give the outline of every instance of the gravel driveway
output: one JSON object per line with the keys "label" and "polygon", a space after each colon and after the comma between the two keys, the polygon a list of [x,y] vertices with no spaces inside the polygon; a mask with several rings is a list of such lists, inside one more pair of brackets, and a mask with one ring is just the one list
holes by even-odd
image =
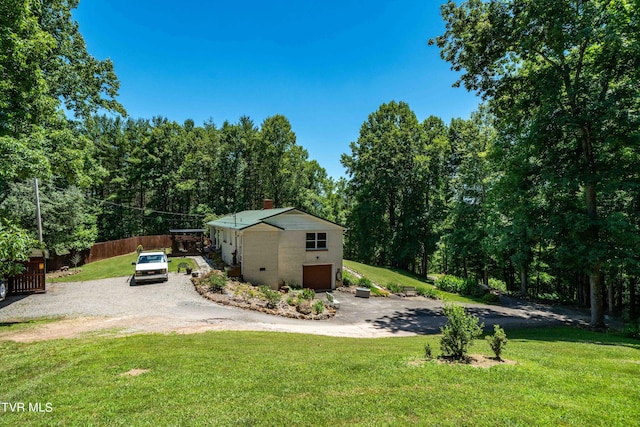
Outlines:
{"label": "gravel driveway", "polygon": [[[349,337],[379,337],[437,333],[445,323],[441,302],[418,297],[412,298],[395,297],[362,299],[348,293],[334,292],[341,305],[334,319],[316,321],[291,319],[215,304],[196,293],[188,275],[171,273],[168,282],[131,286],[130,277],[115,278],[92,281],[48,284],[46,293],[24,296],[11,296],[0,303],[0,324],[31,318],[62,316],[64,320],[21,331],[0,334],[0,338],[27,341],[52,338],[75,337],[87,331],[118,335],[145,332],[167,332],[190,333],[208,330],[248,330],[294,332]],[[559,310],[532,304],[522,304],[512,300],[505,300],[507,306],[467,305],[468,309],[478,316],[489,330],[495,322],[506,328],[581,323],[588,322],[588,313]]]}

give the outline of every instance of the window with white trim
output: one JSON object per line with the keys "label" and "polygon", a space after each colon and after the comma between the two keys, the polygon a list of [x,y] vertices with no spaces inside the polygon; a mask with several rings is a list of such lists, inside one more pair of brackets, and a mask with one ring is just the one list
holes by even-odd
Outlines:
{"label": "window with white trim", "polygon": [[317,233],[306,233],[306,251],[315,250],[327,250],[328,246],[327,245],[327,232],[321,232]]}

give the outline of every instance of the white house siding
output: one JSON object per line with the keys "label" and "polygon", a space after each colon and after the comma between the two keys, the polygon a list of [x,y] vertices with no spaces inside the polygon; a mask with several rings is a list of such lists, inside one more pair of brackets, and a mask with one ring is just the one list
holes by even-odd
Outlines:
{"label": "white house siding", "polygon": [[273,289],[278,289],[279,285],[278,274],[279,263],[278,256],[278,243],[281,231],[279,229],[265,225],[258,225],[242,231],[242,273],[245,280],[255,284],[263,284],[269,286]]}
{"label": "white house siding", "polygon": [[233,264],[233,253],[236,249],[236,239],[235,230],[229,229],[220,229],[218,236],[219,236],[219,247],[221,250],[221,257],[224,262],[230,265]]}

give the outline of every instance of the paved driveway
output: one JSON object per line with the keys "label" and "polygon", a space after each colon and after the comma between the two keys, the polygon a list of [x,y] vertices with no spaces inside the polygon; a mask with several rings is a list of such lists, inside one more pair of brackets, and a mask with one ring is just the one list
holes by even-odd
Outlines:
{"label": "paved driveway", "polygon": [[[77,336],[85,332],[100,331],[105,333],[124,334],[143,332],[169,332],[188,333],[209,330],[248,330],[294,332],[350,337],[375,337],[438,333],[440,326],[445,325],[441,302],[420,298],[356,298],[353,294],[334,292],[342,305],[334,319],[320,321],[308,321],[284,318],[217,304],[203,298],[196,292],[187,275],[171,272],[169,282],[131,286],[130,277],[107,279],[85,282],[47,284],[47,293],[25,296],[11,296],[0,303],[0,324],[28,318],[63,316],[66,320],[47,324],[37,328],[11,334],[11,339],[30,340]],[[507,329],[517,327],[554,325],[589,321],[587,313],[562,310],[531,304],[521,304],[507,299],[507,306],[470,305],[468,309],[478,316],[489,330],[495,322]]]}

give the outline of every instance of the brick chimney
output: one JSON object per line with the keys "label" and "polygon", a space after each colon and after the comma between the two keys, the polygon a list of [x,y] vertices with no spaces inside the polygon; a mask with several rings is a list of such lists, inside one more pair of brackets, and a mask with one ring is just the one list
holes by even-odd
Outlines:
{"label": "brick chimney", "polygon": [[263,199],[263,208],[264,210],[273,209],[273,200],[271,199]]}

